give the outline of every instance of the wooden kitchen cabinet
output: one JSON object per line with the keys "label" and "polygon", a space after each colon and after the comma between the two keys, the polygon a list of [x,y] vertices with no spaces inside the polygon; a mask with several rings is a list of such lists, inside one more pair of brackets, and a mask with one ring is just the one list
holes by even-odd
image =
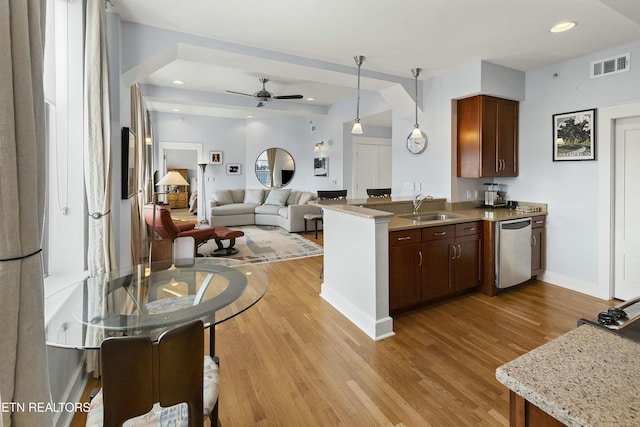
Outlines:
{"label": "wooden kitchen cabinet", "polygon": [[532,258],[531,262],[532,268],[532,276],[536,276],[543,273],[546,267],[546,232],[545,223],[546,217],[543,215],[532,217]]}
{"label": "wooden kitchen cabinet", "polygon": [[457,176],[469,178],[492,177],[513,177],[518,176],[518,128],[519,102],[485,95],[478,95],[457,101]]}
{"label": "wooden kitchen cabinet", "polygon": [[423,228],[389,233],[390,310],[392,314],[404,311],[475,289],[482,283],[482,231],[481,222],[470,222],[461,224],[427,227]]}
{"label": "wooden kitchen cabinet", "polygon": [[390,304],[389,308],[391,312],[400,310],[406,307],[412,307],[421,304],[421,285],[420,268],[422,253],[421,255],[420,229],[389,232],[389,298]]}

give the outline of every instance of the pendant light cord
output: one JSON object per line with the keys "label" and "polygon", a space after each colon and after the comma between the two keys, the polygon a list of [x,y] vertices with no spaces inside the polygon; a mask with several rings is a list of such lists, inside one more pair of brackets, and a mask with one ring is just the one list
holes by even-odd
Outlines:
{"label": "pendant light cord", "polygon": [[421,68],[416,68],[411,70],[415,79],[415,125],[416,129],[419,125],[418,124],[418,77],[421,71]]}
{"label": "pendant light cord", "polygon": [[359,114],[360,92],[360,76],[361,66],[365,58],[364,56],[355,56],[354,59],[358,67],[357,78],[357,111],[356,118],[359,119]]}

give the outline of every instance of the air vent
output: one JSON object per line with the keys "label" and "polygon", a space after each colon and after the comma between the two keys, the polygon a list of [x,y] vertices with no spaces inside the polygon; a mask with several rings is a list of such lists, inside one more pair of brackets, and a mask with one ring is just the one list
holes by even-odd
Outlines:
{"label": "air vent", "polygon": [[622,72],[629,71],[630,67],[630,52],[620,56],[609,58],[591,63],[591,78],[596,78],[618,73]]}

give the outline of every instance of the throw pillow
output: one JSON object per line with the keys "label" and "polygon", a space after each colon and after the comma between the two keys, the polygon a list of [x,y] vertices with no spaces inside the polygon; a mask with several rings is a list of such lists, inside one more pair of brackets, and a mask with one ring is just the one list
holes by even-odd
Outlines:
{"label": "throw pillow", "polygon": [[264,203],[265,205],[269,205],[284,206],[289,196],[290,189],[272,189],[266,199]]}
{"label": "throw pillow", "polygon": [[222,191],[217,191],[213,193],[213,198],[217,204],[218,205],[224,205],[233,203],[233,202],[230,191],[228,190],[220,190]]}
{"label": "throw pillow", "polygon": [[261,205],[263,202],[263,196],[264,190],[262,189],[247,189],[245,192],[244,204],[254,204]]}
{"label": "throw pillow", "polygon": [[299,191],[291,191],[288,198],[287,199],[286,203],[287,207],[289,205],[298,204],[299,202],[301,192]]}
{"label": "throw pillow", "polygon": [[307,192],[302,192],[298,203],[301,204],[305,204],[312,200],[314,200],[314,196],[313,193]]}

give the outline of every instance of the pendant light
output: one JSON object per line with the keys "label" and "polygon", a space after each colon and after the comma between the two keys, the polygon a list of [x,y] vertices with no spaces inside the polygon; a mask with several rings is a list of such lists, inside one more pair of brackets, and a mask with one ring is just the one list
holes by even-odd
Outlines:
{"label": "pendant light", "polygon": [[360,122],[359,112],[360,94],[360,74],[361,66],[365,59],[365,56],[355,56],[354,59],[358,67],[357,82],[357,110],[356,117],[351,133],[354,134],[363,134],[362,126]]}
{"label": "pendant light", "polygon": [[415,154],[419,154],[425,151],[428,141],[426,134],[422,131],[420,129],[418,122],[418,77],[421,71],[421,68],[416,68],[411,70],[413,75],[415,79],[415,122],[413,130],[407,139],[407,148],[411,153]]}

